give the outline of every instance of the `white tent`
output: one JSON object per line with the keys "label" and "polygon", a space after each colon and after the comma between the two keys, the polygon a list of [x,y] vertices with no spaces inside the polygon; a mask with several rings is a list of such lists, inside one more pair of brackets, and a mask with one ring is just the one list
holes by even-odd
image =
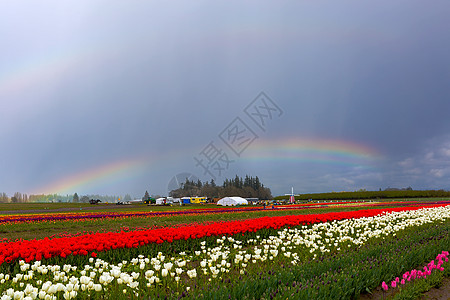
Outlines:
{"label": "white tent", "polygon": [[165,202],[166,198],[162,197],[161,198],[157,198],[156,201],[156,205],[161,205],[165,204]]}
{"label": "white tent", "polygon": [[244,205],[248,205],[248,201],[245,199],[241,197],[224,197],[217,202],[217,205],[228,206]]}

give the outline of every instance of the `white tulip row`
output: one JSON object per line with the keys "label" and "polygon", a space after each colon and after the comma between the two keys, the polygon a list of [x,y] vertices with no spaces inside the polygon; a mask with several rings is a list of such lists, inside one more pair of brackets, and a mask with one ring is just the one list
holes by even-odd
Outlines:
{"label": "white tulip row", "polygon": [[[316,224],[281,230],[274,236],[264,239],[258,236],[254,239],[241,241],[231,237],[222,237],[217,239],[217,247],[207,247],[205,241],[201,242],[200,249],[194,249],[191,254],[184,252],[172,257],[167,257],[161,252],[155,257],[150,258],[140,254],[137,258],[114,265],[103,260],[90,258],[90,264],[80,267],[68,265],[42,265],[39,260],[31,264],[20,261],[20,272],[16,274],[0,274],[1,300],[22,299],[72,299],[78,296],[93,296],[97,293],[130,292],[138,296],[141,288],[155,288],[160,283],[179,286],[181,283],[180,289],[189,290],[187,283],[193,283],[193,280],[210,281],[221,277],[230,272],[244,274],[249,267],[276,260],[297,264],[307,256],[315,258],[319,253],[338,251],[343,247],[360,246],[370,239],[393,235],[404,229],[438,221],[450,220],[450,205],[444,207],[432,208],[383,214],[375,217],[343,220]],[[184,275],[185,281],[181,280]]]}

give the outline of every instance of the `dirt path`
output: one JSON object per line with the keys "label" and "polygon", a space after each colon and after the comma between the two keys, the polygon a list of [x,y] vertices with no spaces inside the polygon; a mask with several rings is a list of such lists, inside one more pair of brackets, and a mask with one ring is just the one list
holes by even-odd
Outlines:
{"label": "dirt path", "polygon": [[433,288],[429,291],[424,294],[420,299],[423,300],[449,300],[450,298],[450,278],[444,278],[441,287],[437,288]]}

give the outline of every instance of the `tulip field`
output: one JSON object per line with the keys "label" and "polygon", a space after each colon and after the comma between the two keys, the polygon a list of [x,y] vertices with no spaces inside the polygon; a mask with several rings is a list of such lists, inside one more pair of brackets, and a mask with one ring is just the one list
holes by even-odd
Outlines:
{"label": "tulip field", "polygon": [[157,209],[143,205],[134,211],[124,211],[66,212],[35,214],[0,214],[0,299],[348,299],[369,298],[375,293],[383,299],[413,299],[432,286],[439,286],[442,279],[450,276],[449,252],[450,248],[450,201],[418,201],[411,202],[336,202],[278,206],[265,208],[258,206],[226,208],[212,206]]}

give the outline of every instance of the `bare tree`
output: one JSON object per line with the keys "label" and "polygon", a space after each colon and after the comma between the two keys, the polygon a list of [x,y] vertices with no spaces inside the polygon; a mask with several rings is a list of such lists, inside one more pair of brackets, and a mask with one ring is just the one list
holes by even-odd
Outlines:
{"label": "bare tree", "polygon": [[0,196],[0,202],[3,203],[7,203],[9,202],[9,198],[6,193],[1,193]]}
{"label": "bare tree", "polygon": [[20,192],[16,192],[14,195],[15,201],[15,203],[19,203],[23,202],[22,194]]}

